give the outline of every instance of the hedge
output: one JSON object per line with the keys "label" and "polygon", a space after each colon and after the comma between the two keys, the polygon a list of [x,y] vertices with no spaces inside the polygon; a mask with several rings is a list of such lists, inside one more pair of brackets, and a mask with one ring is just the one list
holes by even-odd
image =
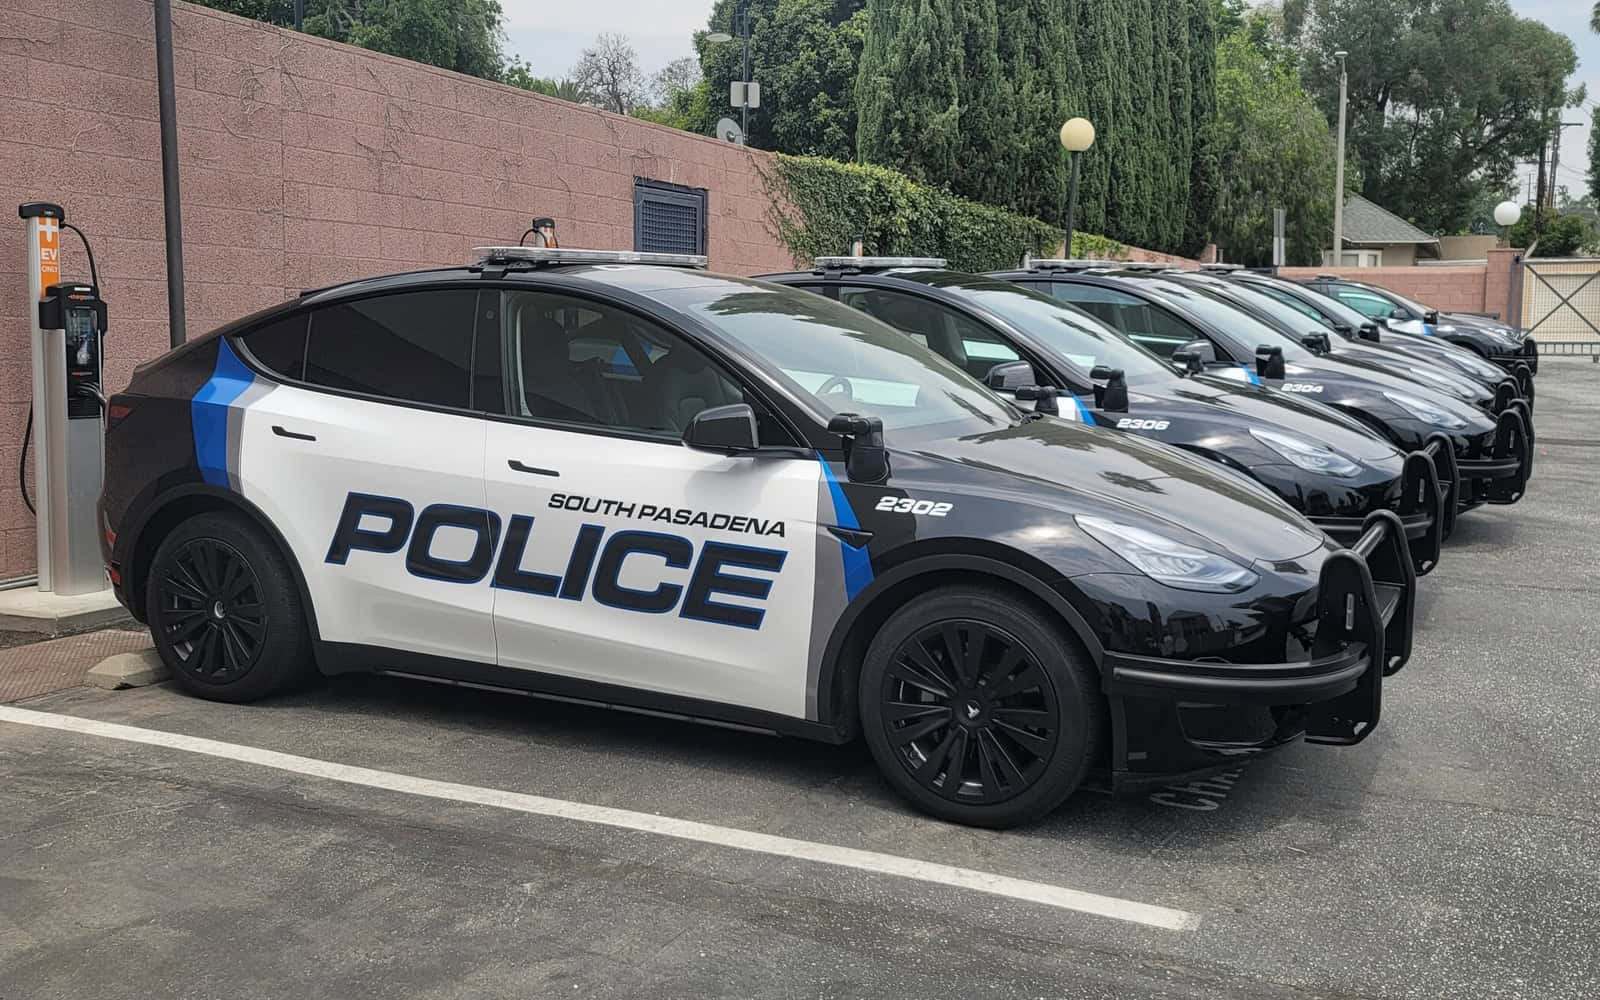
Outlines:
{"label": "hedge", "polygon": [[[824,159],[777,154],[764,176],[772,202],[770,225],[798,263],[806,263],[816,256],[848,253],[853,239],[862,237],[868,255],[946,257],[953,269],[977,272],[1016,266],[1025,253],[1037,256],[1054,254],[1063,230],[1040,220],[971,201],[913,181],[891,169]],[[1122,244],[1101,236],[1075,232],[1072,257],[1117,258]]]}

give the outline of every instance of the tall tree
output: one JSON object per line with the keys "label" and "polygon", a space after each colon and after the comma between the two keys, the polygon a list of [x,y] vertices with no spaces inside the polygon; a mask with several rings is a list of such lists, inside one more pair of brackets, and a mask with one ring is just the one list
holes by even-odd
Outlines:
{"label": "tall tree", "polygon": [[1589,193],[1596,203],[1600,205],[1600,110],[1591,116],[1591,125],[1588,146],[1589,163],[1587,180]]}
{"label": "tall tree", "polygon": [[646,84],[639,66],[636,52],[626,36],[606,31],[600,34],[593,45],[584,49],[572,72],[572,78],[591,104],[619,114],[628,114],[646,101]]}
{"label": "tall tree", "polygon": [[1075,19],[1064,15],[1060,0],[1023,0],[1000,6],[1000,67],[1014,94],[1014,137],[998,167],[1016,184],[1013,194],[998,203],[1057,224],[1063,217],[1068,181],[1066,160],[1057,135],[1064,119],[1086,113],[1085,82],[1078,62]]}
{"label": "tall tree", "polygon": [[1209,0],[1188,0],[1191,111],[1188,131],[1192,144],[1188,209],[1181,248],[1186,254],[1197,255],[1211,239],[1211,232],[1222,178],[1219,152],[1222,138],[1217,119],[1216,47],[1217,23]]}
{"label": "tall tree", "polygon": [[857,139],[859,160],[894,168],[919,181],[945,185],[954,174],[957,160],[962,154],[959,81],[963,78],[963,46],[958,29],[960,0],[868,0],[868,26],[858,74],[857,93],[859,117]]}

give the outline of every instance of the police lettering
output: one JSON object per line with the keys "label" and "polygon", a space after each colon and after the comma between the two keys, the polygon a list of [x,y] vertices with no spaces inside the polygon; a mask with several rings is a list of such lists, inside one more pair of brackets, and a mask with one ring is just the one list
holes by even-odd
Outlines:
{"label": "police lettering", "polygon": [[[549,598],[583,600],[586,594],[601,605],[638,613],[661,614],[677,611],[678,617],[734,627],[760,629],[766,609],[717,599],[723,596],[764,603],[775,578],[750,573],[779,574],[788,553],[781,550],[710,541],[696,555],[694,541],[674,534],[645,530],[614,531],[608,538],[603,525],[582,524],[558,573],[523,566],[537,518],[522,513],[511,516],[503,531],[500,517],[490,510],[450,504],[429,505],[418,514],[405,499],[349,492],[326,557],[328,564],[346,565],[354,552],[393,554],[405,549],[405,568],[412,576],[452,583],[477,584],[492,574],[491,587]],[[443,529],[460,529],[474,535],[471,552],[465,559],[446,559],[433,553],[436,535]],[[626,566],[636,566],[631,577],[652,576],[658,581],[650,588],[627,586],[622,582]],[[653,575],[644,566],[660,567]]]}

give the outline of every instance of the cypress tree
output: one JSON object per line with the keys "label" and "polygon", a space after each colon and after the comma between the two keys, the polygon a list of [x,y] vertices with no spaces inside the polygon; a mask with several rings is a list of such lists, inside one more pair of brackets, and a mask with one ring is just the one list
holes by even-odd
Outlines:
{"label": "cypress tree", "polygon": [[1168,101],[1168,123],[1170,131],[1166,153],[1167,170],[1170,186],[1165,205],[1167,214],[1159,245],[1166,248],[1179,248],[1184,243],[1191,189],[1194,144],[1192,127],[1193,95],[1191,88],[1189,17],[1185,6],[1169,3],[1160,3],[1165,16],[1166,93]]}
{"label": "cypress tree", "polygon": [[946,185],[955,173],[957,157],[961,154],[959,81],[963,78],[963,50],[958,28],[959,0],[868,0],[868,20],[857,86],[859,104],[858,155],[861,161],[895,168],[916,180],[938,185]]}
{"label": "cypress tree", "polygon": [[995,0],[969,0],[956,6],[963,51],[962,75],[959,80],[960,104],[960,149],[951,183],[954,190],[965,197],[995,205],[1014,207],[1021,179],[1009,167],[1016,161],[1017,111],[1013,81],[1003,69],[999,49],[1000,24]]}
{"label": "cypress tree", "polygon": [[1117,12],[1126,41],[1124,96],[1118,107],[1123,113],[1115,138],[1112,167],[1111,219],[1120,239],[1148,248],[1159,242],[1153,231],[1155,214],[1162,210],[1159,200],[1162,195],[1158,164],[1163,158],[1160,152],[1166,109],[1163,101],[1158,111],[1154,86],[1156,54],[1152,36],[1151,0],[1123,0]]}
{"label": "cypress tree", "polygon": [[1062,220],[1067,187],[1066,161],[1058,139],[1059,128],[1065,119],[1083,113],[1082,75],[1078,66],[1073,18],[1066,11],[1065,0],[1024,0],[1008,4],[1001,16],[1000,45],[1002,70],[1015,94],[1015,133],[1004,169],[1017,179],[1017,188],[1010,207],[1057,224]]}
{"label": "cypress tree", "polygon": [[1111,166],[1118,134],[1116,108],[1119,90],[1124,90],[1124,67],[1115,37],[1118,19],[1115,0],[1079,0],[1070,7],[1076,14],[1076,45],[1083,81],[1083,106],[1066,117],[1081,116],[1090,120],[1097,130],[1096,144],[1088,153],[1080,154],[1080,179],[1076,228],[1110,236],[1108,210],[1112,179]]}
{"label": "cypress tree", "polygon": [[1215,213],[1220,185],[1220,164],[1218,160],[1216,66],[1217,31],[1210,0],[1188,0],[1189,15],[1190,89],[1193,98],[1190,119],[1190,132],[1193,140],[1190,197],[1182,250],[1191,256],[1199,253],[1210,239],[1211,221]]}

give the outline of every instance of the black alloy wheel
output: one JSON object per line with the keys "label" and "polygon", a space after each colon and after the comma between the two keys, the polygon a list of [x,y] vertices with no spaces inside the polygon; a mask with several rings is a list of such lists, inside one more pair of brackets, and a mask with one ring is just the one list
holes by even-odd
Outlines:
{"label": "black alloy wheel", "polygon": [[259,577],[240,553],[232,547],[214,538],[195,538],[176,550],[165,566],[159,586],[162,603],[160,617],[164,634],[188,674],[212,684],[239,680],[256,662],[268,624]]}
{"label": "black alloy wheel", "polygon": [[968,618],[928,624],[898,646],[882,678],[884,735],[911,776],[928,791],[954,802],[985,804],[1002,802],[1024,791],[1038,779],[1056,750],[1060,723],[1055,690],[1049,678],[1015,637],[995,626]]}

